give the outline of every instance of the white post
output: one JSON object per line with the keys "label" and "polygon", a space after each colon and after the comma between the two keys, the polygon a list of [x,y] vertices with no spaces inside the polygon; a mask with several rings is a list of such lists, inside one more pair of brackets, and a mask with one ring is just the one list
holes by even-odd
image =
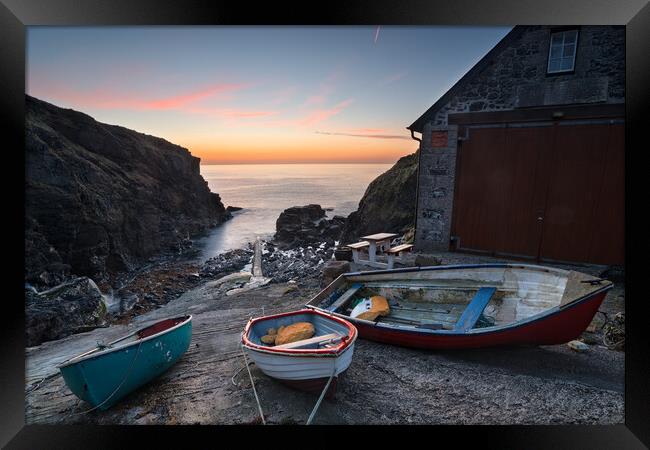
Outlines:
{"label": "white post", "polygon": [[390,253],[389,253],[387,257],[388,259],[387,261],[388,267],[386,268],[391,269],[393,268],[394,260],[394,254]]}
{"label": "white post", "polygon": [[359,263],[359,251],[356,249],[352,249],[353,259],[353,260],[355,263]]}

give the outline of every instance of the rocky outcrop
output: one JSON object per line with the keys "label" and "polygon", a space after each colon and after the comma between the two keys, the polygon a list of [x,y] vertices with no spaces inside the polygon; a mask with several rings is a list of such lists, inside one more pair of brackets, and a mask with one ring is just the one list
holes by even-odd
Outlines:
{"label": "rocky outcrop", "polygon": [[389,170],[374,180],[368,187],[360,202],[357,210],[348,216],[341,237],[341,243],[345,244],[358,241],[361,236],[382,232],[405,233],[414,226],[416,203],[418,152],[403,157]]}
{"label": "rocky outcrop", "polygon": [[45,341],[60,339],[72,334],[90,330],[105,324],[107,309],[102,294],[95,283],[87,277],[79,277],[48,290],[37,293],[31,288],[25,290],[26,308],[26,328],[27,346],[33,346]]}
{"label": "rocky outcrop", "polygon": [[276,232],[274,236],[274,240],[280,248],[284,249],[326,242],[328,245],[332,245],[336,239],[340,236],[346,218],[340,216],[335,216],[331,219],[327,219],[326,212],[320,205],[311,204],[304,206],[294,206],[283,211],[278,218],[276,222]]}
{"label": "rocky outcrop", "polygon": [[27,95],[26,100],[26,171],[25,194],[26,202],[25,281],[45,287],[56,284],[69,273],[94,277],[102,273],[129,270],[152,256],[165,251],[177,251],[191,245],[191,235],[223,222],[230,216],[217,194],[211,193],[199,170],[199,158],[192,156],[188,150],[160,138],[143,134],[118,126],[103,124],[80,112],[60,108]]}
{"label": "rocky outcrop", "polygon": [[335,280],[339,276],[343,274],[351,271],[350,262],[346,261],[328,260],[325,264],[323,268],[322,273],[321,285],[323,288],[327,286]]}

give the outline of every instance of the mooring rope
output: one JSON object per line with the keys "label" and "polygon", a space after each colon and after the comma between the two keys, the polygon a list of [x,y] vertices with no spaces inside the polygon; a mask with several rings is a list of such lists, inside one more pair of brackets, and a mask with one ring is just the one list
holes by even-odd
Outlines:
{"label": "mooring rope", "polygon": [[249,366],[244,349],[243,344],[241,347],[242,354],[244,358],[245,366],[248,372],[252,387],[255,397],[260,415],[263,424],[266,425],[265,419],[259,399],[255,386],[251,371],[250,370]]}
{"label": "mooring rope", "polygon": [[32,384],[33,387],[26,392],[26,395],[28,395],[40,388],[43,383],[47,380],[48,380],[61,376],[61,372],[59,372],[47,376],[42,378],[37,382]]}
{"label": "mooring rope", "polygon": [[306,425],[310,425],[328,389],[332,380],[334,377],[336,373],[336,361],[334,364],[334,368],[332,374],[328,380],[323,391],[322,392],[317,402],[308,419],[306,423]]}
{"label": "mooring rope", "polygon": [[[128,378],[132,370],[139,355],[141,346],[142,344],[142,340],[140,340],[136,352],[135,356],[125,376],[117,387],[107,398],[97,405],[87,410],[79,412],[74,412],[65,417],[67,418],[73,415],[85,414],[90,412],[102,406],[103,405],[116,394],[123,385]],[[78,404],[75,405],[75,409]]]}
{"label": "mooring rope", "polygon": [[[239,368],[231,378],[231,381],[234,386],[239,387],[239,384],[235,382],[235,377],[246,367],[244,366],[243,366]],[[247,364],[249,365],[255,363],[252,361]]]}

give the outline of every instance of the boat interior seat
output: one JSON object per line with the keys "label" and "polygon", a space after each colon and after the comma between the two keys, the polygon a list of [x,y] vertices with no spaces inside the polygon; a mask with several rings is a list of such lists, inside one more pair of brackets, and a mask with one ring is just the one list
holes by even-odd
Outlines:
{"label": "boat interior seat", "polygon": [[329,334],[323,335],[297,341],[285,344],[277,345],[272,348],[279,349],[293,349],[302,348],[310,346],[318,347],[321,344],[333,341],[339,339],[343,337],[343,335],[335,333],[331,333]]}
{"label": "boat interior seat", "polygon": [[484,287],[479,289],[461,315],[454,327],[454,331],[467,331],[474,327],[480,316],[483,311],[496,291],[496,287]]}

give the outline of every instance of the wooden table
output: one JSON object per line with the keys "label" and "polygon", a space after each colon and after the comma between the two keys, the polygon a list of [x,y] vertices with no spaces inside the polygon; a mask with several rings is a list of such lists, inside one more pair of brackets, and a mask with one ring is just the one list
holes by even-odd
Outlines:
{"label": "wooden table", "polygon": [[374,263],[376,260],[376,252],[378,244],[382,249],[387,242],[388,247],[390,247],[390,240],[398,235],[397,234],[391,233],[379,233],[371,235],[362,237],[362,239],[369,242],[369,261]]}

